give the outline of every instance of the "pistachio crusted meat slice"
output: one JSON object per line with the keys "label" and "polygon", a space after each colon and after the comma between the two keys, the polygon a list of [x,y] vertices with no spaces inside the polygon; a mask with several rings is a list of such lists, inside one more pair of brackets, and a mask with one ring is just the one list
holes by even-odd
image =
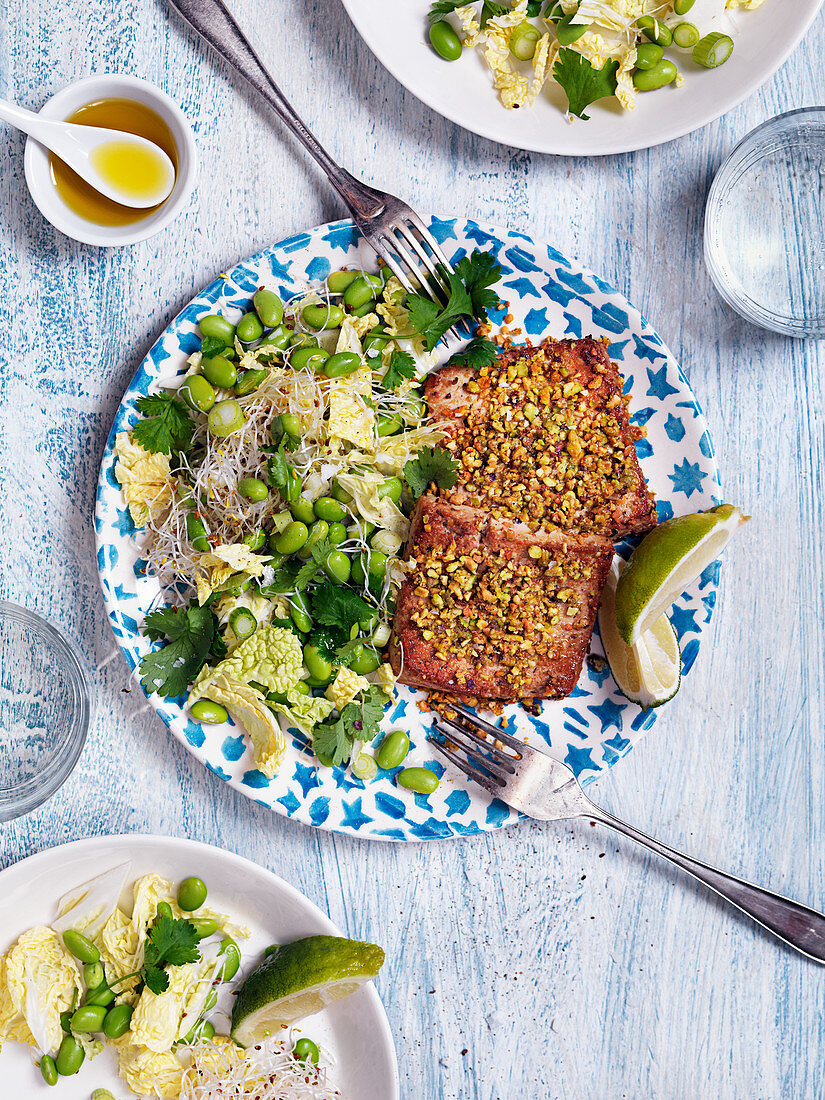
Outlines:
{"label": "pistachio crusted meat slice", "polygon": [[621,374],[609,358],[606,345],[592,338],[561,341],[548,340],[538,347],[513,347],[505,350],[494,364],[477,369],[450,365],[430,376],[425,387],[429,411],[435,420],[446,422],[450,436],[445,444],[459,464],[458,484],[439,493],[449,502],[480,508],[495,517],[511,517],[526,523],[533,531],[554,529],[594,534],[614,539],[645,532],[656,525],[655,505],[639,465],[634,443],[640,434],[630,423]]}
{"label": "pistachio crusted meat slice", "polygon": [[399,594],[390,659],[402,682],[415,686],[489,698],[515,699],[527,696],[563,698],[575,687],[590,640],[601,593],[613,556],[612,544],[600,536],[568,534],[555,527],[534,532],[526,524],[427,496],[420,498],[413,520],[407,555],[411,571]]}

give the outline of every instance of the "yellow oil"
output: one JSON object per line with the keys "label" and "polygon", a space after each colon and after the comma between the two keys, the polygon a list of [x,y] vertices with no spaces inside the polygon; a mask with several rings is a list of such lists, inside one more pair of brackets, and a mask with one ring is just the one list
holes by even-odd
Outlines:
{"label": "yellow oil", "polygon": [[[171,131],[165,122],[154,110],[139,102],[123,98],[109,98],[95,101],[81,107],[64,121],[124,131],[147,138],[166,152],[177,171],[179,164],[178,151]],[[145,219],[160,207],[136,209],[106,199],[55,156],[50,155],[51,175],[56,188],[63,200],[78,215],[95,224],[113,226],[130,224]],[[100,147],[99,152],[105,154],[106,165],[103,173],[131,196],[138,197],[151,193],[152,187],[157,188],[157,178],[152,174],[160,171],[157,159],[148,154],[143,161],[131,147],[128,157],[123,157],[120,143],[112,142]]]}
{"label": "yellow oil", "polygon": [[165,166],[158,152],[126,141],[113,140],[99,146],[92,151],[90,158],[91,164],[108,184],[116,188],[125,199],[144,200],[157,195],[167,182]]}

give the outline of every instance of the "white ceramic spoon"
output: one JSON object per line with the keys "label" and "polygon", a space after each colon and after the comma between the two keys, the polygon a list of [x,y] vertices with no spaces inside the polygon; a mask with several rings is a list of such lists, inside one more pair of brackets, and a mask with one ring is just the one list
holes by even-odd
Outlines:
{"label": "white ceramic spoon", "polygon": [[[119,130],[48,120],[4,100],[0,100],[0,119],[31,136],[61,159],[85,181],[106,197],[122,205],[140,209],[156,206],[169,196],[175,181],[175,168],[167,154],[154,143],[143,137]],[[141,158],[146,169],[154,178],[151,186],[140,191],[130,185],[123,172],[104,175],[106,164],[124,163],[129,153],[135,158]],[[119,182],[118,175],[124,178]]]}

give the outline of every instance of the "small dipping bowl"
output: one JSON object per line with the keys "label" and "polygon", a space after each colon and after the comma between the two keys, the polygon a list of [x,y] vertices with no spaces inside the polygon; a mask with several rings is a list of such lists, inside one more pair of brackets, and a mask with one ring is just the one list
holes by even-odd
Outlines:
{"label": "small dipping bowl", "polygon": [[125,225],[103,225],[84,218],[66,203],[55,185],[47,150],[31,138],[27,139],[24,159],[25,177],[31,196],[44,217],[61,232],[80,242],[104,247],[130,245],[151,237],[167,226],[188,203],[197,175],[197,150],[192,128],[181,110],[167,94],[145,81],[132,76],[107,74],[83,79],[64,88],[47,102],[39,113],[45,118],[64,121],[82,107],[97,101],[113,99],[133,100],[150,108],[162,119],[171,133],[177,152],[177,173],[173,190],[165,202],[137,220]]}
{"label": "small dipping bowl", "polygon": [[74,769],[86,740],[91,708],[87,680],[77,654],[68,641],[42,618],[22,607],[0,600],[0,822],[12,820],[36,808],[60,788]]}
{"label": "small dipping bowl", "polygon": [[723,299],[747,321],[779,333],[799,338],[825,338],[825,106],[799,109],[771,119],[747,135],[725,159],[710,188],[705,215],[704,240],[705,262],[712,280]]}

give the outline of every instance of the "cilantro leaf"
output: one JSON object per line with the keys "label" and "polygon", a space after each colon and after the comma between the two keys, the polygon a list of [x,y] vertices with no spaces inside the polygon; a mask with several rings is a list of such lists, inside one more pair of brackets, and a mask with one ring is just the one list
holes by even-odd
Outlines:
{"label": "cilantro leaf", "polygon": [[464,257],[455,265],[455,276],[461,281],[471,302],[471,311],[473,316],[483,320],[487,319],[487,311],[497,305],[500,296],[489,288],[497,283],[501,278],[502,270],[491,253],[477,250]]}
{"label": "cilantro leaf", "polygon": [[586,107],[598,99],[615,95],[617,87],[617,71],[620,63],[615,59],[607,59],[601,68],[594,68],[589,61],[576,51],[569,48],[563,48],[559,50],[553,70],[555,78],[567,94],[570,113],[587,121],[590,116],[584,113]]}
{"label": "cilantro leaf", "polygon": [[197,933],[193,924],[185,918],[176,919],[166,915],[160,915],[155,921],[149,931],[144,950],[144,964],[141,975],[149,989],[156,994],[164,992],[168,987],[168,976],[163,968],[170,965],[179,966],[195,962],[200,958]]}
{"label": "cilantro leaf", "polygon": [[269,584],[259,584],[260,595],[269,596],[281,594],[295,590],[297,577],[300,569],[296,562],[288,561],[281,566],[275,569],[274,577]]}
{"label": "cilantro leaf", "polygon": [[355,700],[344,707],[341,713],[345,732],[351,740],[372,741],[378,733],[385,706],[388,701],[387,695],[377,685],[371,685],[369,689],[364,692],[360,700]]}
{"label": "cilantro leaf", "polygon": [[429,22],[434,22],[440,20],[446,15],[453,13],[458,8],[464,6],[467,0],[433,0],[428,16]]}
{"label": "cilantro leaf", "polygon": [[396,348],[391,355],[390,361],[381,383],[382,387],[387,390],[394,391],[406,380],[413,380],[416,375],[416,367],[414,357],[409,353]]}
{"label": "cilantro leaf", "polygon": [[222,339],[212,336],[204,336],[201,342],[201,353],[204,358],[211,358],[219,354],[226,349],[228,345]]}
{"label": "cilantro leaf", "polygon": [[312,560],[306,561],[300,568],[295,578],[294,588],[300,592],[307,587],[321,569],[329,553],[334,549],[334,545],[327,540],[322,540],[310,548]]}
{"label": "cilantro leaf", "polygon": [[312,595],[312,614],[316,622],[328,626],[339,627],[348,633],[354,625],[373,617],[373,609],[351,589],[327,581],[316,588]]}
{"label": "cilantro leaf", "polygon": [[346,763],[351,755],[352,743],[344,727],[343,719],[340,715],[337,721],[316,725],[312,737],[313,748],[317,756],[329,759],[334,767]]}
{"label": "cilantro leaf", "polygon": [[458,466],[450,453],[439,447],[425,447],[418,454],[415,460],[411,460],[406,463],[403,470],[404,477],[413,495],[416,499],[427,491],[430,483],[434,481],[438,487],[443,489],[450,488],[456,483]]}
{"label": "cilantro leaf", "polygon": [[170,640],[167,645],[144,656],[139,667],[141,684],[150,693],[155,692],[168,698],[182,694],[202,669],[215,642],[216,622],[213,612],[209,608],[193,606],[189,608],[167,608],[152,612],[146,616],[145,629],[147,636],[156,641],[165,636]]}
{"label": "cilantro leaf", "polygon": [[185,450],[191,441],[194,426],[185,402],[166,392],[139,397],[136,403],[137,410],[146,418],[140,421],[134,426],[132,433],[136,441],[150,453],[163,453],[169,455],[175,450]]}
{"label": "cilantro leaf", "polygon": [[309,643],[317,647],[320,653],[327,659],[331,661],[335,658],[337,649],[346,642],[346,633],[341,629],[330,626],[314,626],[309,635]]}
{"label": "cilantro leaf", "polygon": [[477,368],[494,363],[498,357],[498,349],[492,341],[477,336],[461,351],[457,353],[450,360],[451,365],[464,365]]}

